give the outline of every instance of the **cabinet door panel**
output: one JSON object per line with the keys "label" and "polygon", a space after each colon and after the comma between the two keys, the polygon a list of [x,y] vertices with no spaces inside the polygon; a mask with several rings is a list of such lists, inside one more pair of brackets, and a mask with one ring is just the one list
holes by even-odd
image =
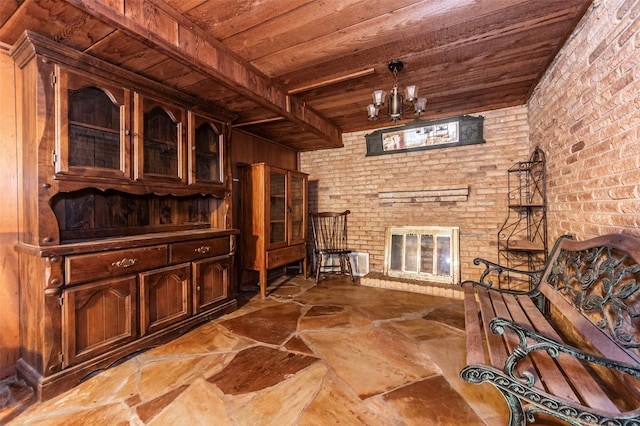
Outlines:
{"label": "cabinet door panel", "polygon": [[57,66],[56,71],[57,125],[58,137],[56,145],[56,172],[59,176],[67,174],[74,175],[123,178],[131,179],[129,154],[130,140],[128,128],[130,120],[130,91],[82,74],[69,71]]}
{"label": "cabinet door panel", "polygon": [[307,176],[300,173],[290,172],[290,179],[288,205],[289,217],[288,223],[289,229],[288,228],[289,245],[300,244],[306,241],[307,225]]}
{"label": "cabinet door panel", "polygon": [[223,181],[223,140],[222,132],[218,125],[211,120],[196,114],[188,112],[189,125],[188,152],[190,153],[189,160],[189,184],[209,184],[214,183],[221,184]]}
{"label": "cabinet door panel", "polygon": [[187,318],[192,314],[190,279],[190,264],[182,264],[140,274],[140,300],[141,322],[141,335],[148,334]]}
{"label": "cabinet door panel", "polygon": [[205,311],[213,307],[218,302],[227,299],[229,289],[231,262],[230,257],[226,256],[221,258],[209,259],[193,262],[194,307],[194,312],[197,313]]}
{"label": "cabinet door panel", "polygon": [[136,337],[137,321],[137,288],[135,275],[121,278],[108,280],[76,287],[64,291],[63,298],[63,362],[65,367],[95,356],[132,340]]}
{"label": "cabinet door panel", "polygon": [[267,206],[268,234],[267,247],[274,248],[286,246],[287,238],[286,234],[287,230],[286,223],[287,214],[286,193],[286,171],[271,169],[268,174],[267,185],[266,191],[269,198]]}
{"label": "cabinet door panel", "polygon": [[136,179],[154,180],[168,182],[185,182],[185,146],[183,134],[184,130],[185,113],[183,109],[134,93],[135,118],[134,122],[135,160],[135,175]]}

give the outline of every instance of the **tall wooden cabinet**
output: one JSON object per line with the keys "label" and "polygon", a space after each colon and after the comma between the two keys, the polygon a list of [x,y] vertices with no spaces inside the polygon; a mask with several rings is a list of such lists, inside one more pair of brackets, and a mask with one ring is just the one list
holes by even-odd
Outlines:
{"label": "tall wooden cabinet", "polygon": [[209,114],[217,109],[146,79],[32,33],[26,33],[10,51],[17,66],[19,149],[19,256],[21,349],[17,372],[36,389],[39,399],[46,399],[75,385],[83,378],[132,353],[166,341],[211,318],[236,309],[233,268],[237,233],[231,226],[231,183],[228,153],[230,116]]}
{"label": "tall wooden cabinet", "polygon": [[267,271],[297,261],[302,261],[305,277],[307,273],[307,258],[306,251],[308,204],[307,196],[308,186],[307,174],[271,166],[263,162],[243,167],[241,180],[243,212],[240,227],[241,232],[240,255],[242,268],[259,271],[261,297],[266,296]]}

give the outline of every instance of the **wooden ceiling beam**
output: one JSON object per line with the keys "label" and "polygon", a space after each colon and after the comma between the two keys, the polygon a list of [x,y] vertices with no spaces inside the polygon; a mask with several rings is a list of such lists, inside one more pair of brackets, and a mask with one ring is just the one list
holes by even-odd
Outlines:
{"label": "wooden ceiling beam", "polygon": [[291,89],[287,93],[291,95],[335,84],[344,82],[349,80],[366,76],[376,73],[374,68],[368,68],[360,71],[340,75],[336,77],[328,78]]}
{"label": "wooden ceiling beam", "polygon": [[257,70],[233,52],[229,51],[222,43],[208,36],[161,1],[149,0],[131,2],[102,0],[66,0],[66,2],[89,14],[111,25],[148,46],[161,52],[199,71],[271,111],[297,124],[302,128],[329,142],[333,146],[342,147],[341,130],[332,122],[273,84],[271,79]]}

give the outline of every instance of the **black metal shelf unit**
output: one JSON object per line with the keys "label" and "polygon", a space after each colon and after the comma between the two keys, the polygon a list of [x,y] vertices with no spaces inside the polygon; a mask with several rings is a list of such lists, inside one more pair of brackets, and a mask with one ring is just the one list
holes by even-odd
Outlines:
{"label": "black metal shelf unit", "polygon": [[[498,256],[500,265],[515,269],[532,271],[540,269],[546,264],[548,253],[546,209],[546,186],[545,157],[544,152],[537,146],[527,161],[515,163],[508,171],[508,214],[498,234]],[[528,288],[532,283],[504,272],[500,278],[500,287],[519,289]]]}

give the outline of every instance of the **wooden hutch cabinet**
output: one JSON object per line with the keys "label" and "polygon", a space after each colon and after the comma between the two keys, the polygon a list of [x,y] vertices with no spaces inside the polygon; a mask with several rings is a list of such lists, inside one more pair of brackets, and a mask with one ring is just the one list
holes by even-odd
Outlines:
{"label": "wooden hutch cabinet", "polygon": [[307,196],[308,184],[306,174],[270,166],[263,163],[257,163],[243,168],[241,181],[243,212],[241,222],[241,264],[244,269],[259,270],[260,288],[262,298],[266,296],[267,271],[299,260],[303,261],[305,278],[307,273],[307,258],[306,251],[308,204]]}
{"label": "wooden hutch cabinet", "polygon": [[236,308],[233,269],[237,231],[231,228],[231,171],[228,153],[230,113],[27,31],[10,52],[17,66],[19,145],[19,254],[21,355],[17,366],[18,372],[35,389],[39,399],[49,398],[77,384],[85,377],[133,353],[173,339],[194,326]]}

